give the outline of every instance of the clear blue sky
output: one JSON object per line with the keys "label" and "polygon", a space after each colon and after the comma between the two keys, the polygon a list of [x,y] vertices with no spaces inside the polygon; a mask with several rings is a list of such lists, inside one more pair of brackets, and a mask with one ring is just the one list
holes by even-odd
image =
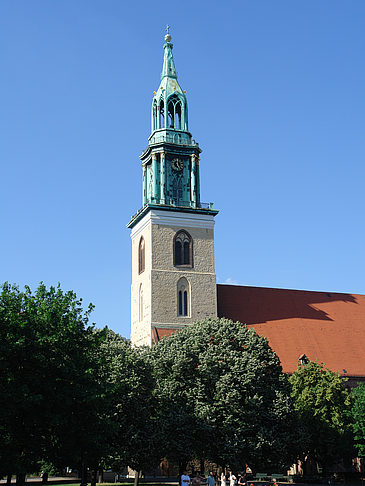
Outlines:
{"label": "clear blue sky", "polygon": [[129,338],[130,324],[131,243],[126,223],[141,206],[141,171],[139,157],[150,132],[150,106],[153,92],[158,87],[162,65],[164,28],[170,23],[175,62],[182,88],[187,90],[190,129],[203,150],[201,161],[202,202],[213,201],[220,212],[216,219],[216,267],[217,281],[259,286],[365,293],[364,222],[365,134],[365,2],[361,0],[287,0],[187,1],[183,2],[102,0],[1,0],[0,5],[0,114],[1,208],[0,279],[35,288],[40,281],[75,290],[85,303],[92,302],[97,306],[92,316],[98,327],[106,325]]}

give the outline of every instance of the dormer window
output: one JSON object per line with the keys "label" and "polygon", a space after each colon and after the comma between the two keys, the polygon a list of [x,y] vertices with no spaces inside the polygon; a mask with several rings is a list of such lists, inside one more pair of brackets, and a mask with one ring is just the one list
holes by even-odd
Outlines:
{"label": "dormer window", "polygon": [[177,232],[174,238],[174,266],[179,267],[183,266],[186,267],[193,267],[193,242],[191,236],[185,230],[181,230]]}
{"label": "dormer window", "polygon": [[302,366],[308,365],[309,361],[308,357],[304,354],[303,354],[299,356],[298,360]]}

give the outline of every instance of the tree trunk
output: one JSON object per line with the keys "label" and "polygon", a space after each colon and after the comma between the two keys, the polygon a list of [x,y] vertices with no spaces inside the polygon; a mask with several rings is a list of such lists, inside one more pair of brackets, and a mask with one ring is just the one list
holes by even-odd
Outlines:
{"label": "tree trunk", "polygon": [[134,484],[134,486],[138,486],[139,484],[139,476],[140,478],[141,471],[135,471]]}
{"label": "tree trunk", "polygon": [[48,480],[48,473],[46,472],[44,472],[42,476],[42,484],[47,484]]}
{"label": "tree trunk", "polygon": [[201,469],[200,473],[203,477],[205,470],[205,462],[202,458],[200,461],[200,469]]}
{"label": "tree trunk", "polygon": [[19,486],[24,486],[25,484],[25,473],[18,473],[16,476],[16,485]]}
{"label": "tree trunk", "polygon": [[91,486],[96,486],[97,480],[97,472],[94,468],[91,472]]}
{"label": "tree trunk", "polygon": [[81,482],[80,486],[87,486],[86,468],[86,466],[84,462],[82,462],[81,469]]}
{"label": "tree trunk", "polygon": [[12,476],[12,474],[10,473],[8,474],[7,475],[7,483],[5,484],[9,485],[11,484]]}
{"label": "tree trunk", "polygon": [[102,469],[98,471],[98,483],[102,483],[103,481],[103,471]]}

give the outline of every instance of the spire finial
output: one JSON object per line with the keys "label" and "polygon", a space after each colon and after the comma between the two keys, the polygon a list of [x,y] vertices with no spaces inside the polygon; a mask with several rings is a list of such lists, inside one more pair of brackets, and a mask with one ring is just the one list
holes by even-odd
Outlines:
{"label": "spire finial", "polygon": [[166,30],[167,34],[165,36],[165,41],[170,42],[171,40],[171,36],[169,32],[170,27],[167,23]]}

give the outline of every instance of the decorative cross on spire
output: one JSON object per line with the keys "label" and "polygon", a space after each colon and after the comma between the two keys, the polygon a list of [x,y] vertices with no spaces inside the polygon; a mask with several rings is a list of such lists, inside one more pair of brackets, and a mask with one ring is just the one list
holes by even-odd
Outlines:
{"label": "decorative cross on spire", "polygon": [[167,23],[166,30],[167,34],[169,34],[169,31],[170,27]]}

